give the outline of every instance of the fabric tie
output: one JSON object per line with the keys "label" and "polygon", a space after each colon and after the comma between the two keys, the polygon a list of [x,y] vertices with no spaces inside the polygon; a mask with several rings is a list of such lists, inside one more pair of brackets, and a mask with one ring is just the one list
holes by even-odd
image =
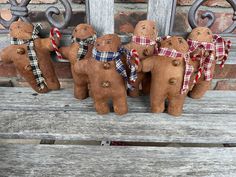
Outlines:
{"label": "fabric tie", "polygon": [[134,42],[141,45],[156,45],[156,40],[152,40],[142,36],[132,36],[132,42]]}
{"label": "fabric tie", "polygon": [[159,56],[163,56],[172,58],[183,57],[185,61],[185,69],[184,78],[181,90],[181,94],[182,94],[186,93],[189,87],[189,85],[190,79],[194,69],[189,63],[190,58],[188,53],[184,54],[177,51],[173,49],[164,48],[160,48],[158,52],[158,53]]}
{"label": "fabric tie", "polygon": [[[206,82],[207,81],[211,81],[213,77],[213,72],[212,74],[211,69],[213,61],[219,61],[222,57],[222,60],[220,66],[222,69],[224,66],[224,64],[228,57],[229,51],[231,47],[231,41],[227,40],[228,41],[225,40],[221,37],[217,35],[213,35],[213,43],[201,42],[196,41],[189,39],[187,41],[189,45],[189,52],[192,53],[198,48],[201,48],[209,52],[209,55],[206,56],[202,54],[191,59],[195,60],[199,60],[200,61],[200,65],[198,69],[198,72],[195,78],[194,82],[195,84],[204,72]],[[214,50],[215,52],[216,58],[214,55]]]}
{"label": "fabric tie", "polygon": [[72,41],[73,43],[76,42],[79,44],[79,50],[78,48],[77,58],[78,60],[83,59],[86,55],[88,51],[88,45],[90,44],[94,44],[94,41],[95,43],[97,37],[95,33],[93,36],[87,38],[82,40],[78,38],[73,38]]}
{"label": "fabric tie", "polygon": [[215,47],[216,57],[217,60],[220,60],[222,57],[222,60],[220,66],[222,69],[224,66],[224,64],[227,59],[228,59],[228,55],[231,48],[232,44],[230,40],[226,40],[224,39],[220,36],[215,34],[216,35],[213,35]]}
{"label": "fabric tie", "polygon": [[[133,90],[133,86],[129,83],[129,81],[125,67],[122,61],[121,60],[121,55],[124,53],[126,53],[126,50],[124,48],[120,48],[117,52],[100,52],[95,49],[97,48],[93,48],[93,49],[92,53],[94,58],[98,61],[105,62],[107,62],[115,60],[116,67],[116,71],[124,78],[127,83],[127,87],[129,90]],[[131,80],[134,80],[132,79],[136,77],[134,76],[130,76]]]}
{"label": "fabric tie", "polygon": [[38,36],[39,32],[42,28],[41,24],[36,24],[34,27],[32,34],[32,38],[28,40],[23,40],[15,38],[11,38],[11,44],[14,45],[19,45],[26,44],[27,46],[27,51],[30,62],[30,65],[32,69],[33,74],[35,77],[36,82],[38,87],[40,90],[44,88],[46,84],[43,76],[39,66],[38,60],[35,49],[34,48],[34,40],[40,37]]}
{"label": "fabric tie", "polygon": [[202,73],[204,73],[205,79],[207,81],[208,81],[212,80],[213,74],[212,76],[211,69],[212,65],[214,60],[215,60],[213,52],[215,51],[215,47],[213,43],[201,42],[196,41],[189,39],[187,41],[189,45],[189,52],[192,53],[197,49],[202,49],[206,51],[208,51],[209,54],[206,56],[203,54],[201,54],[191,59],[194,60],[199,60],[200,64],[198,70],[198,72],[194,80],[194,84],[197,82],[200,77],[201,77]]}

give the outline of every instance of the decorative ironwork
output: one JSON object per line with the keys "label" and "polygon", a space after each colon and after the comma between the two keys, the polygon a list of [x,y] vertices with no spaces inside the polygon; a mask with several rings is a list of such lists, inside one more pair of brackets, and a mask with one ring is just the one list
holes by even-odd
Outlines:
{"label": "decorative ironwork", "polygon": [[[198,26],[196,18],[196,15],[197,11],[202,4],[208,0],[196,0],[190,9],[188,16],[189,23],[192,28],[194,28]],[[231,33],[235,30],[236,26],[236,0],[226,0],[231,6],[233,8],[233,12],[234,11],[232,20],[233,22],[230,27],[229,27],[222,33]],[[206,25],[207,27],[211,27],[214,23],[216,18],[215,17],[214,13],[211,11],[206,11],[205,13],[201,15],[202,20],[203,19],[207,18],[208,20],[208,21]]]}
{"label": "decorative ironwork", "polygon": [[[4,26],[7,30],[8,29],[12,22],[16,21],[19,19],[23,20],[24,21],[29,22],[29,17],[28,19],[29,12],[27,7],[31,0],[23,0],[19,3],[15,0],[10,0],[9,2],[11,6],[10,9],[12,16],[10,20],[4,20],[0,15],[0,24]],[[61,13],[59,9],[57,7],[51,6],[46,10],[46,16],[48,20],[51,25],[58,28],[63,29],[67,27],[72,15],[72,9],[70,3],[67,1],[69,0],[58,0],[61,2],[65,9],[64,21],[63,22],[59,22],[53,19],[52,15],[58,15]]]}
{"label": "decorative ironwork", "polygon": [[65,12],[64,21],[62,22],[58,22],[55,20],[54,20],[52,16],[55,14],[55,15],[59,15],[60,14],[60,10],[56,7],[50,6],[52,7],[49,7],[46,11],[46,16],[48,20],[51,25],[56,27],[60,29],[63,29],[67,27],[72,15],[72,9],[70,3],[69,4],[68,0],[60,0],[61,4],[62,3],[65,8]]}
{"label": "decorative ironwork", "polygon": [[23,0],[19,3],[15,0],[11,0],[9,1],[11,5],[10,9],[12,14],[12,18],[8,21],[4,20],[0,15],[0,24],[4,26],[5,28],[9,28],[9,26],[10,26],[12,22],[16,21],[20,18],[21,20],[29,22],[28,15],[28,10],[27,6],[31,0]]}

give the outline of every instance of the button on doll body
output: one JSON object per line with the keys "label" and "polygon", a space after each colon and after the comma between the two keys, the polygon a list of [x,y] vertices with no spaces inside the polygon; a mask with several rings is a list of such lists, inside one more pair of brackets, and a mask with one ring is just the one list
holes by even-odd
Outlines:
{"label": "button on doll body", "polygon": [[182,112],[183,106],[184,101],[186,96],[187,88],[183,87],[183,82],[186,81],[185,72],[186,74],[186,63],[187,59],[188,45],[186,41],[181,37],[171,37],[166,39],[161,42],[161,47],[158,55],[148,58],[142,62],[142,68],[143,72],[147,72],[151,71],[152,77],[151,84],[150,97],[151,111],[155,113],[159,113],[164,111],[165,107],[165,100],[168,99],[168,113],[175,116],[180,116]]}
{"label": "button on doll body", "polygon": [[67,58],[71,64],[71,70],[74,81],[74,94],[75,98],[80,99],[84,99],[88,97],[88,77],[84,74],[76,74],[75,71],[74,67],[75,65],[79,60],[91,58],[93,45],[96,39],[96,33],[92,26],[91,26],[87,24],[79,24],[74,30],[72,35],[73,39],[73,43],[69,46],[65,47],[61,47],[59,50],[65,58]]}
{"label": "button on doll body", "polygon": [[[157,30],[154,21],[146,20],[142,21],[140,21],[136,26],[134,31],[134,35],[131,42],[123,47],[127,48],[126,49],[130,50],[134,49],[137,51],[140,60],[143,60],[148,57],[153,55],[156,46]],[[139,86],[141,82],[145,83],[146,84],[142,84],[142,91],[147,94],[150,90],[150,78],[147,73],[139,72],[138,73],[138,77],[134,84],[133,83],[134,89],[128,93],[130,96],[135,97],[139,96]]]}
{"label": "button on doll body", "polygon": [[118,51],[121,44],[120,39],[117,35],[109,34],[110,35],[105,35],[97,39],[95,43],[95,47],[93,51],[93,57],[87,60],[82,60],[76,63],[75,68],[75,72],[78,74],[84,74],[88,75],[89,80],[95,107],[97,112],[100,114],[105,114],[111,111],[108,104],[109,99],[113,101],[114,112],[118,114],[124,114],[128,112],[126,97],[126,88],[123,76],[117,70],[118,62],[121,62],[119,66],[123,64],[120,59],[121,55]]}
{"label": "button on doll body", "polygon": [[40,93],[45,93],[51,90],[56,90],[60,88],[60,85],[54,70],[53,65],[51,61],[50,52],[54,50],[52,46],[50,38],[41,39],[37,36],[39,28],[34,27],[30,24],[22,21],[18,21],[12,23],[10,27],[10,35],[12,39],[12,45],[3,49],[0,56],[3,62],[9,63],[13,62],[17,70],[20,74],[30,85],[34,90]]}

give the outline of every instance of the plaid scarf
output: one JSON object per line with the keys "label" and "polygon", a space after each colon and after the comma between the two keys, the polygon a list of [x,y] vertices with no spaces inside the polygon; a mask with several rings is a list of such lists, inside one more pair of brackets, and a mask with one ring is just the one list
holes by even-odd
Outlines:
{"label": "plaid scarf", "polygon": [[229,52],[231,48],[232,43],[231,42],[230,40],[226,40],[224,39],[220,36],[215,34],[214,37],[213,35],[214,40],[216,55],[216,59],[219,60],[220,60],[221,57],[222,59],[220,66],[222,69],[224,66],[224,64],[228,57]]}
{"label": "plaid scarf", "polygon": [[194,68],[189,63],[190,58],[188,54],[187,53],[185,54],[179,52],[173,49],[164,48],[160,48],[158,54],[160,56],[170,57],[172,58],[183,57],[185,61],[185,69],[184,78],[181,90],[181,94],[182,94],[186,93],[189,87],[190,78],[193,72]]}
{"label": "plaid scarf", "polygon": [[135,42],[136,44],[143,45],[156,45],[156,40],[152,40],[142,36],[132,36],[132,42]]}
{"label": "plaid scarf", "polygon": [[[127,83],[127,87],[129,90],[133,90],[133,86],[129,83],[128,77],[126,72],[125,67],[122,61],[121,62],[121,57],[122,53],[126,53],[127,52],[124,48],[120,48],[117,52],[100,52],[95,49],[97,48],[93,48],[92,54],[93,52],[93,56],[97,61],[106,62],[107,62],[115,60],[116,65],[116,69],[119,74],[124,78]],[[136,72],[134,73],[132,73],[130,77],[130,80],[135,81],[137,77]]]}
{"label": "plaid scarf", "polygon": [[88,51],[88,45],[90,44],[94,44],[95,41],[97,37],[95,33],[93,36],[87,38],[82,40],[83,39],[77,38],[73,38],[72,41],[73,43],[76,42],[79,44],[79,47],[77,55],[78,60],[83,59],[86,55]]}
{"label": "plaid scarf", "polygon": [[[189,50],[190,53],[193,53],[197,48],[201,48],[209,52],[209,55],[205,57],[203,53],[197,56],[192,58],[192,60],[198,60],[200,61],[200,65],[198,69],[198,72],[194,81],[195,84],[204,72],[205,80],[208,81],[212,80],[213,76],[213,73],[211,73],[211,69],[213,61],[221,60],[220,59],[222,56],[223,58],[220,65],[221,68],[225,67],[224,66],[224,64],[228,57],[229,51],[231,47],[231,42],[229,41],[224,40],[223,38],[217,35],[213,35],[213,39],[214,39],[213,43],[201,42],[196,41],[189,39],[187,41],[190,47]],[[216,55],[216,59],[214,56],[213,51],[215,51]]]}
{"label": "plaid scarf", "polygon": [[39,32],[42,28],[43,27],[39,24],[36,24],[34,27],[32,34],[32,38],[28,40],[23,40],[15,38],[11,38],[11,44],[14,45],[19,45],[26,44],[27,46],[27,51],[30,62],[30,66],[32,67],[33,76],[34,74],[37,85],[40,90],[43,89],[46,83],[39,66],[38,59],[36,53],[36,51],[34,49],[34,40],[40,37],[38,36]]}

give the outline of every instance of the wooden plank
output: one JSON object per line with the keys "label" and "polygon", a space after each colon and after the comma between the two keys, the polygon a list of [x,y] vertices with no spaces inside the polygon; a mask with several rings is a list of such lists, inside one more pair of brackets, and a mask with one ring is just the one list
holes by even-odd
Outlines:
{"label": "wooden plank", "polygon": [[112,0],[86,0],[86,6],[87,22],[93,26],[96,30],[99,36],[106,34],[110,34],[114,33],[114,1]]}
{"label": "wooden plank", "polygon": [[217,144],[232,143],[230,144],[236,143],[236,123],[235,114],[185,114],[178,119],[166,114],[136,113],[132,113],[122,116],[117,116],[113,114],[105,115],[104,116],[98,115],[94,112],[66,111],[10,111],[1,111],[0,118],[0,139],[42,139],[65,140],[96,141],[108,140],[113,141],[141,142],[188,143],[212,143]]}
{"label": "wooden plank", "polygon": [[[147,19],[152,20],[154,20],[157,24],[157,29],[159,29],[159,36],[164,36],[169,35],[172,30],[173,19],[172,18],[172,13],[175,13],[176,0],[149,0],[148,3],[148,10]],[[173,16],[174,18],[174,15]]]}
{"label": "wooden plank", "polygon": [[15,176],[19,177],[24,176],[50,176],[54,177],[67,176],[135,176],[236,176],[236,148],[182,148],[150,147],[111,147],[91,146],[39,145],[0,145],[0,152],[1,156],[0,161],[0,167],[1,175],[6,176]]}
{"label": "wooden plank", "polygon": [[[0,100],[5,100],[0,103],[0,110],[36,110],[49,111],[47,110],[56,111],[77,111],[94,112],[93,102],[91,98],[80,101],[73,98],[73,92],[71,89],[56,91],[51,92],[47,94],[38,94],[29,88],[21,88],[13,87],[9,88],[7,87],[1,88],[0,86]],[[236,91],[208,91],[205,97],[199,100],[194,100],[187,97],[184,107],[184,113],[189,114],[197,113],[202,114],[236,114]],[[145,113],[150,111],[149,101],[149,97],[145,97],[131,98],[129,96],[128,100],[129,112],[132,113]]]}

